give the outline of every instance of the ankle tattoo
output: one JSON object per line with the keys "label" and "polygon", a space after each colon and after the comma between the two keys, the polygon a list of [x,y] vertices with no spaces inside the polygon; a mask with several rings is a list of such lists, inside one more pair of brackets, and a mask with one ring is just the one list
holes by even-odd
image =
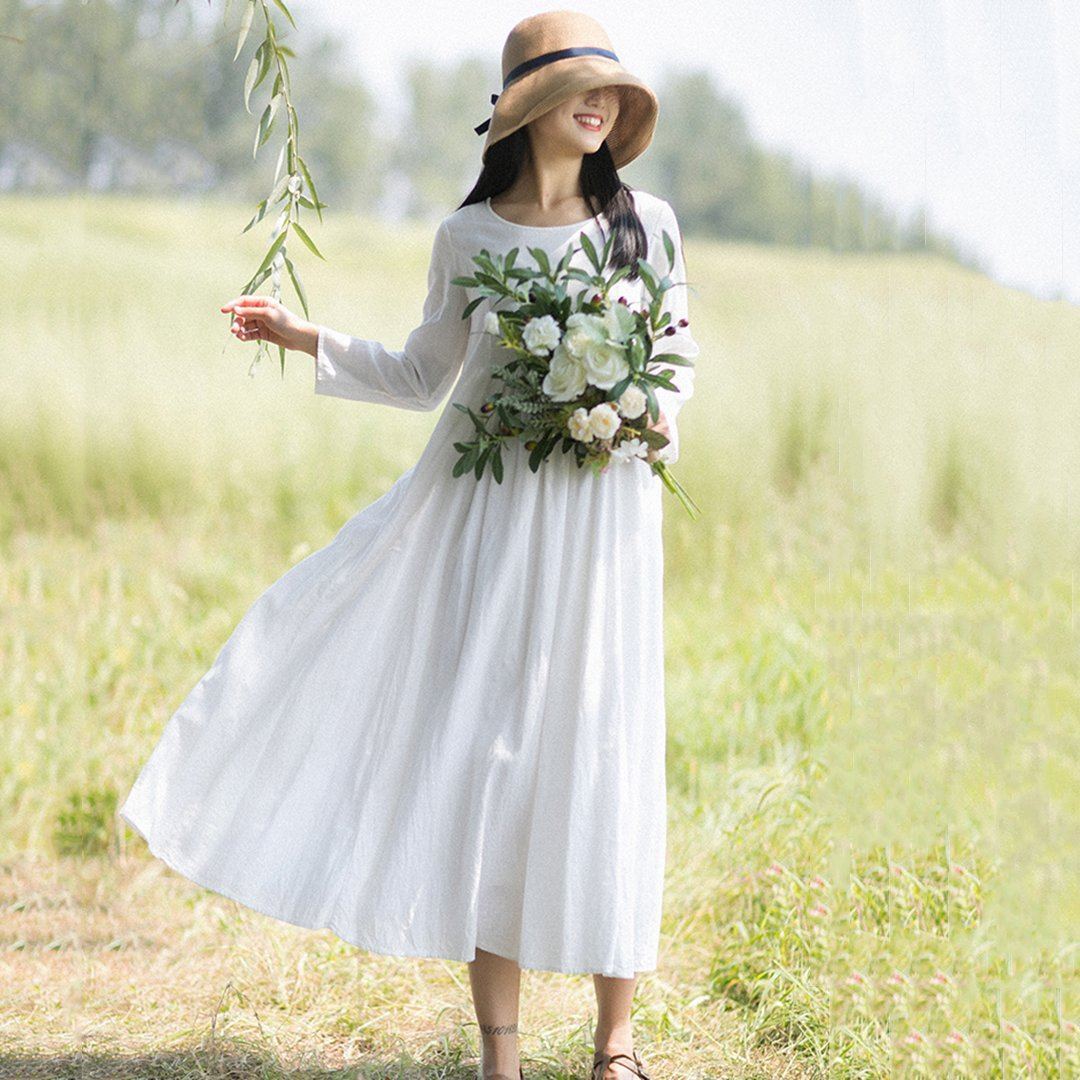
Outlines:
{"label": "ankle tattoo", "polygon": [[484,1035],[490,1035],[517,1034],[518,1030],[517,1022],[512,1024],[494,1026],[496,1025],[479,1024],[480,1030]]}

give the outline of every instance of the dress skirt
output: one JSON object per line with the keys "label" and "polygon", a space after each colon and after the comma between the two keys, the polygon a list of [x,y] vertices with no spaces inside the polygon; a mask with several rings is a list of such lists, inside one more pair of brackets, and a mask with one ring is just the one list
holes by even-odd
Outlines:
{"label": "dress skirt", "polygon": [[[192,881],[268,916],[311,929],[328,928],[347,942],[376,953],[471,961],[480,947],[533,969],[627,977],[657,967],[666,837],[661,480],[641,461],[618,462],[598,477],[558,450],[534,473],[520,444],[504,448],[504,479],[453,477],[454,441],[469,437],[471,422],[448,401],[420,458],[389,490],[346,522],[329,544],[295,564],[256,599],[169,721],[119,811],[159,859]],[[425,321],[400,353],[320,327],[315,392],[428,409],[459,375],[452,400],[476,402],[490,382],[491,348],[460,315],[460,300],[433,262]],[[461,336],[440,346],[458,352],[447,369],[426,361],[425,343],[435,357],[436,331]],[[454,254],[480,211],[457,210]]]}

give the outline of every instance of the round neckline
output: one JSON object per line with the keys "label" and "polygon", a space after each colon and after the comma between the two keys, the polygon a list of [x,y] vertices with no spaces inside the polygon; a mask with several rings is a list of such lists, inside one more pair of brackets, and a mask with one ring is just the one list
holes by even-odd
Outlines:
{"label": "round neckline", "polygon": [[581,228],[595,222],[597,218],[591,217],[578,222],[543,226],[523,224],[511,221],[498,214],[491,205],[491,196],[483,199],[483,204],[490,215],[503,224],[514,228],[545,232],[563,229]]}

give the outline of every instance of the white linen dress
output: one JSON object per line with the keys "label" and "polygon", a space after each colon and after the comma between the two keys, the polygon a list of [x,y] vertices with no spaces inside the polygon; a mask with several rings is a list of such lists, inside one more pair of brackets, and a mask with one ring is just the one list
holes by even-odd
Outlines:
{"label": "white linen dress", "polygon": [[[483,201],[449,213],[436,229],[421,323],[399,351],[320,326],[314,393],[422,411],[446,404],[420,457],[385,494],[349,518],[330,543],[293,566],[255,601],[168,723],[119,811],[156,856],[188,879],[259,912],[305,928],[328,928],[349,943],[376,953],[470,961],[479,947],[540,970],[628,977],[657,967],[666,839],[662,504],[684,511],[642,460],[614,463],[599,477],[557,448],[535,474],[520,443],[504,447],[504,479],[451,476],[455,441],[471,437],[472,423],[451,401],[480,405],[489,387],[497,346],[482,324],[491,300],[460,318],[474,292],[450,281],[473,273],[472,253],[520,248],[519,263],[532,263],[527,247],[542,246],[556,261],[584,230],[600,249],[607,231],[597,221],[540,227],[512,224]],[[675,283],[686,280],[677,221],[668,202],[639,189],[634,195],[657,269],[668,269],[660,230],[676,239]],[[660,392],[672,434],[667,460],[678,458],[676,415],[693,388],[693,367],[675,368],[679,393]],[[686,326],[664,341],[664,350],[694,357],[699,349]],[[665,294],[675,322],[687,315],[685,284]],[[615,293],[644,303],[644,284],[623,280]]]}

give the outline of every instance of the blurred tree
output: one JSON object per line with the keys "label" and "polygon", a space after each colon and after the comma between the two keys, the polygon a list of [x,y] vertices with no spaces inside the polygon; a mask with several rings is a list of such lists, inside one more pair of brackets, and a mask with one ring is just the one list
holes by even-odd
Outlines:
{"label": "blurred tree", "polygon": [[394,151],[390,160],[393,169],[408,178],[409,189],[405,203],[410,213],[423,216],[450,212],[473,184],[481,166],[480,153],[483,139],[472,129],[490,113],[490,89],[499,83],[497,70],[486,60],[469,58],[449,67],[441,67],[422,60],[413,60],[406,69],[407,111],[400,125]]}
{"label": "blurred tree", "polygon": [[[0,185],[19,185],[15,158],[37,162],[26,176],[70,176],[74,185],[142,190],[214,188],[228,197],[257,200],[265,195],[273,160],[251,162],[253,119],[241,108],[243,79],[256,43],[250,40],[234,63],[235,29],[192,5],[165,0],[0,0],[0,56],[5,76],[0,82]],[[622,171],[627,182],[659,192],[677,204],[685,231],[752,242],[827,246],[838,250],[929,249],[960,258],[956,245],[931,230],[921,207],[904,221],[851,179],[825,177],[758,143],[738,102],[719,90],[709,72],[669,71],[657,84],[662,116],[649,151]],[[324,202],[336,210],[373,211],[392,203],[394,212],[411,216],[438,217],[454,208],[479,174],[481,140],[472,129],[490,112],[490,93],[499,86],[499,71],[488,58],[470,57],[448,67],[413,59],[406,71],[406,102],[396,130],[385,136],[377,135],[375,99],[348,66],[341,38],[304,24],[295,31],[282,22],[280,35],[296,52],[290,64],[297,96],[302,101],[304,152]]]}
{"label": "blurred tree", "polygon": [[[242,108],[242,87],[253,40],[234,63],[235,29],[194,17],[191,5],[170,0],[59,0],[53,3],[0,0],[0,50],[5,76],[0,82],[0,145],[16,142],[32,146],[64,167],[84,185],[138,189],[167,183],[178,146],[201,156],[221,193],[240,198],[258,198],[265,194],[267,164],[252,165],[251,146],[254,121]],[[295,47],[292,77],[303,98],[306,157],[326,203],[357,208],[373,205],[389,148],[373,136],[375,104],[367,89],[347,72],[340,38],[305,27],[287,32],[287,25],[279,35]],[[144,168],[110,169],[105,156],[137,158]],[[177,174],[175,188],[186,187]]]}

